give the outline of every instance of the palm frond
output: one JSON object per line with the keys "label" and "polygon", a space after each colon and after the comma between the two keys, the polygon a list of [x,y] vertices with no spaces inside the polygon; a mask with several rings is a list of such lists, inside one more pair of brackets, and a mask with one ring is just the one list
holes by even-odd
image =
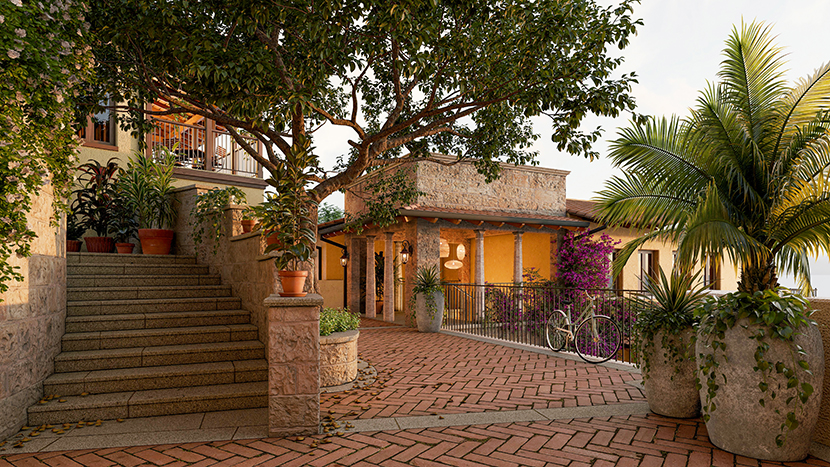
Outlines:
{"label": "palm frond", "polygon": [[694,209],[697,194],[688,189],[689,193],[672,193],[670,187],[666,186],[665,179],[658,179],[635,173],[626,172],[624,178],[614,177],[606,183],[606,188],[598,193],[598,221],[606,225],[629,227],[642,229],[663,228],[671,228],[682,229],[689,212]]}
{"label": "palm frond", "polygon": [[790,146],[792,139],[798,137],[802,129],[815,120],[817,114],[826,112],[830,107],[830,61],[815,71],[811,76],[799,79],[795,86],[781,99],[776,107],[776,118],[775,123],[777,130],[777,140],[774,150],[775,154],[782,148]]}

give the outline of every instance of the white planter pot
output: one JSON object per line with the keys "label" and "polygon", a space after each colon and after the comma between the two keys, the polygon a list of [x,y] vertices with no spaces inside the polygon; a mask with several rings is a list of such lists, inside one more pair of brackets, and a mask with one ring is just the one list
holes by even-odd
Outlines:
{"label": "white planter pot", "polygon": [[[678,365],[674,360],[673,353],[663,346],[663,332],[657,332],[654,337],[653,347],[648,356],[642,356],[648,359],[648,377],[644,377],[644,384],[645,394],[651,411],[664,416],[676,418],[693,418],[699,416],[701,407],[699,394],[696,388],[696,362],[694,357],[687,359]],[[667,344],[679,349],[686,349],[690,342],[694,331],[690,328],[668,338]],[[688,354],[693,354],[695,349],[688,349]]]}

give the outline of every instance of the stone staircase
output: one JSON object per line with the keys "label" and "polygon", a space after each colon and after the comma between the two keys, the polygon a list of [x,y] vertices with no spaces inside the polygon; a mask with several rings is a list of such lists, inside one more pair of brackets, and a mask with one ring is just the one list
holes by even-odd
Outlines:
{"label": "stone staircase", "polygon": [[267,366],[263,344],[257,340],[257,328],[250,323],[250,313],[240,309],[240,299],[231,296],[231,287],[221,285],[220,276],[209,274],[207,266],[198,265],[192,256],[171,256],[67,253],[67,318],[61,353],[55,357],[54,374],[44,381],[44,396],[60,396],[34,405],[28,409],[29,425],[68,423],[83,420],[114,419],[262,407],[267,407]]}

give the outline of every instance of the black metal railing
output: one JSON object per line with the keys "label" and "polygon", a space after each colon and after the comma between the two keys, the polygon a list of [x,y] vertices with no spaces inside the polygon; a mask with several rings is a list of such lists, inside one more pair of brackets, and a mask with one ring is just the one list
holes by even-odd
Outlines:
{"label": "black metal railing", "polygon": [[[588,302],[583,290],[561,288],[532,283],[516,284],[445,284],[445,311],[442,329],[541,347],[546,347],[545,324],[552,310],[570,311],[574,327],[580,313]],[[634,347],[633,328],[639,306],[633,299],[639,291],[599,289],[586,291],[594,298],[595,313],[611,317],[620,327],[623,344],[614,359],[621,362],[636,363],[637,357]]]}

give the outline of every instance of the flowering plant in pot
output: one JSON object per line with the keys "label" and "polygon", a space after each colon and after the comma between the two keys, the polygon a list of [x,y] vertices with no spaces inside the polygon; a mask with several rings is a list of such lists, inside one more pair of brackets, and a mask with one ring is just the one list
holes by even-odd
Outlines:
{"label": "flowering plant in pot", "polygon": [[312,180],[313,176],[309,169],[317,166],[317,157],[311,153],[310,140],[298,137],[284,163],[271,172],[271,176],[266,182],[277,190],[267,193],[265,202],[251,209],[261,224],[263,233],[276,238],[276,242],[266,246],[265,252],[278,251],[275,262],[283,289],[281,296],[303,297],[308,293],[302,291],[309,271],[300,269],[303,263],[309,260],[316,246],[316,225],[311,208],[314,204],[307,194],[306,187]]}
{"label": "flowering plant in pot", "polygon": [[77,167],[81,173],[78,179],[81,184],[81,188],[74,190],[75,200],[73,204],[73,210],[80,218],[80,225],[95,232],[97,236],[84,238],[89,252],[107,253],[112,252],[114,245],[113,239],[107,236],[108,230],[115,208],[115,186],[119,169],[115,158],[111,158],[104,166],[94,159]]}
{"label": "flowering plant in pot", "polygon": [[176,212],[174,206],[172,179],[175,156],[169,149],[163,148],[151,158],[136,152],[119,178],[118,187],[119,192],[138,220],[138,234],[143,254],[169,254],[173,235],[171,228],[174,224]]}
{"label": "flowering plant in pot", "polygon": [[213,188],[196,196],[196,202],[190,213],[193,220],[191,224],[194,242],[197,246],[206,238],[213,239],[213,254],[217,255],[220,238],[224,235],[223,226],[225,208],[233,204],[239,204],[246,203],[246,194],[237,187],[230,186],[223,188]]}
{"label": "flowering plant in pot", "polygon": [[650,409],[657,414],[677,418],[691,418],[700,414],[700,400],[696,383],[695,346],[695,329],[700,319],[694,313],[707,296],[706,285],[699,283],[700,272],[693,275],[681,269],[672,271],[669,278],[660,267],[659,278],[644,277],[644,292],[634,299],[640,311],[634,325],[635,348],[640,357],[639,365],[642,370],[646,396]]}

